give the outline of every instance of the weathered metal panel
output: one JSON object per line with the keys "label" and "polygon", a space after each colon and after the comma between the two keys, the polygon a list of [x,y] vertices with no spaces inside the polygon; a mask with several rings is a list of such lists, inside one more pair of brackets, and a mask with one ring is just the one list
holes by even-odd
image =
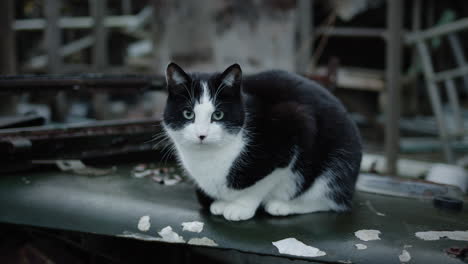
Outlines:
{"label": "weathered metal panel", "polygon": [[[345,214],[323,213],[284,217],[272,217],[261,213],[252,220],[243,222],[229,222],[218,216],[213,216],[202,210],[196,200],[193,187],[186,183],[169,186],[160,185],[149,177],[139,179],[131,177],[130,168],[120,165],[115,173],[105,176],[95,177],[79,176],[63,172],[46,172],[5,176],[0,179],[0,222],[67,230],[115,236],[125,232],[142,233],[148,236],[158,237],[158,233],[163,227],[170,226],[187,241],[194,237],[207,237],[215,241],[219,248],[230,249],[267,256],[278,256],[291,259],[302,259],[320,262],[335,263],[349,261],[345,263],[400,263],[399,256],[404,248],[411,254],[411,263],[463,263],[461,259],[449,257],[444,250],[454,247],[466,247],[467,242],[444,239],[433,241],[426,241],[416,237],[415,232],[435,230],[439,231],[468,230],[468,208],[458,213],[441,211],[433,207],[431,201],[400,198],[358,192],[355,198],[353,212]],[[271,243],[288,237],[292,237],[326,252],[325,257],[307,258],[280,254]],[[381,231],[380,240],[364,242],[358,239],[353,233],[363,229],[373,229]],[[200,221],[205,224],[202,233],[183,232],[181,222]],[[151,226],[148,232],[139,231],[137,227],[140,216],[150,215]],[[357,250],[354,245],[358,243],[368,245],[366,250]]]}

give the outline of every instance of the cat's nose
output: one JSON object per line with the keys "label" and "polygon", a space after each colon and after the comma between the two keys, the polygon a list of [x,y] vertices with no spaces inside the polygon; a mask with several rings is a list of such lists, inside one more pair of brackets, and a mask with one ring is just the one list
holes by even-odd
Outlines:
{"label": "cat's nose", "polygon": [[199,135],[199,137],[201,141],[205,139],[206,137],[206,135]]}

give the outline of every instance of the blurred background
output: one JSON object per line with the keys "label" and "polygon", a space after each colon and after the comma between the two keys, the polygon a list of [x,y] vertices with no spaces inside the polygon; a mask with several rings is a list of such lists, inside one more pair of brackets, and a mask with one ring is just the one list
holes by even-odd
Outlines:
{"label": "blurred background", "polygon": [[0,129],[76,124],[92,124],[97,121],[159,119],[164,108],[165,97],[163,72],[168,62],[174,61],[188,71],[220,71],[234,62],[240,63],[246,74],[276,68],[296,72],[318,81],[342,100],[364,135],[367,152],[385,154],[386,160],[382,170],[396,175],[398,154],[418,159],[466,165],[463,153],[468,149],[465,139],[466,112],[468,85],[466,58],[466,36],[468,5],[462,0],[444,1],[422,0],[402,1],[336,0],[331,1],[283,0],[216,1],[112,0],[69,1],[51,0],[5,0],[0,3],[1,34],[0,51],[0,74],[4,75],[0,82]]}

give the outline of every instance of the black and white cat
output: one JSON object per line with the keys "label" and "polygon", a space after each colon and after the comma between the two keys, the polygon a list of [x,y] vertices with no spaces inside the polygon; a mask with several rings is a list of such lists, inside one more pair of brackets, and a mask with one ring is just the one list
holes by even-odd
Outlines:
{"label": "black and white cat", "polygon": [[314,82],[300,76],[283,71],[269,71],[242,78],[241,67],[237,63],[229,67],[222,73],[205,74],[199,73],[186,74],[178,65],[170,63],[166,71],[168,97],[163,120],[163,127],[173,144],[180,162],[185,170],[197,183],[203,202],[208,200],[211,214],[222,215],[228,220],[245,220],[253,217],[258,207],[263,206],[266,212],[272,215],[300,214],[331,210],[339,212],[349,210],[360,165],[362,153],[360,137],[356,126],[348,117],[345,109],[339,101],[325,89]]}

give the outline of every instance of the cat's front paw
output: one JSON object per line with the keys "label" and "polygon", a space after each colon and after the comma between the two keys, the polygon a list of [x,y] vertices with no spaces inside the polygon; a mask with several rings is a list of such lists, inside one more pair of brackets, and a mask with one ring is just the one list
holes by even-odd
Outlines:
{"label": "cat's front paw", "polygon": [[224,201],[214,201],[210,206],[210,212],[214,215],[223,215],[223,214],[228,203]]}
{"label": "cat's front paw", "polygon": [[244,204],[233,202],[229,204],[228,204],[225,209],[223,215],[224,216],[226,220],[234,221],[238,221],[245,220],[252,218],[254,215],[256,210],[256,206],[255,208],[251,206],[247,206]]}
{"label": "cat's front paw", "polygon": [[278,200],[274,200],[267,203],[266,203],[264,207],[265,211],[271,215],[278,216],[285,216],[290,214],[291,212],[291,205],[286,202]]}

